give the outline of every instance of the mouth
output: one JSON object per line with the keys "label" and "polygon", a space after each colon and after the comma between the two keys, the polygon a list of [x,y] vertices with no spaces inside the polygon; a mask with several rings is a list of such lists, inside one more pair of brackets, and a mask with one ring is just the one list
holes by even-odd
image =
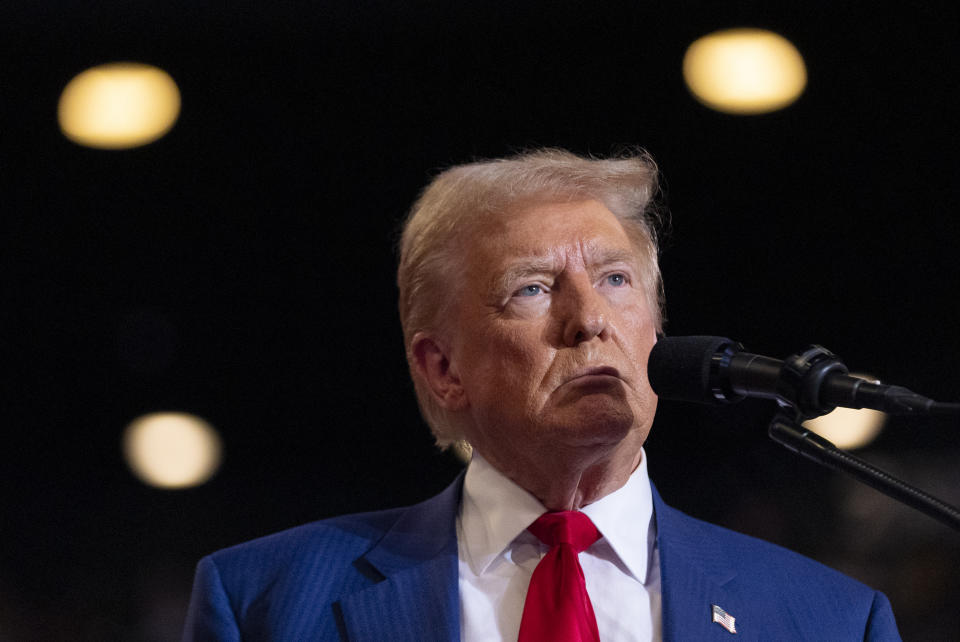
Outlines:
{"label": "mouth", "polygon": [[610,366],[593,366],[576,371],[573,376],[568,379],[568,383],[572,382],[585,383],[592,380],[597,381],[609,378],[621,378],[619,371],[615,368]]}

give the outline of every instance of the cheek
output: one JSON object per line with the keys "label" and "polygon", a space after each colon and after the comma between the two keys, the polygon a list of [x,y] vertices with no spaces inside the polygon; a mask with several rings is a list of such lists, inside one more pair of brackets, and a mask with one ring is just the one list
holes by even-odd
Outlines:
{"label": "cheek", "polygon": [[638,384],[645,389],[650,387],[647,381],[647,363],[651,349],[656,341],[656,332],[646,304],[635,304],[625,311],[621,318],[620,333],[621,344],[626,355],[635,369],[634,373]]}
{"label": "cheek", "polygon": [[473,365],[474,371],[485,380],[494,395],[514,397],[539,384],[550,362],[550,355],[540,343],[539,336],[529,328],[513,328],[506,326],[479,336],[472,350],[474,356]]}
{"label": "cheek", "polygon": [[655,339],[655,329],[653,323],[653,318],[645,301],[632,300],[630,304],[624,307],[622,314],[622,323],[632,342],[642,344],[649,344],[651,347]]}
{"label": "cheek", "polygon": [[516,330],[511,330],[492,337],[487,347],[491,360],[491,365],[498,370],[495,375],[510,383],[512,387],[516,389],[529,386],[535,381],[539,379],[538,372],[542,366],[541,362],[544,358],[542,350],[528,333]]}

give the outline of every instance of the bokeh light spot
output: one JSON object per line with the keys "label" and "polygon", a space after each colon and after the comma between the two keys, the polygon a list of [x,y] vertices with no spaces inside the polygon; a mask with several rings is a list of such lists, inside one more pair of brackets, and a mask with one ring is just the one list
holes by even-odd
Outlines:
{"label": "bokeh light spot", "polygon": [[706,35],[690,45],[683,59],[683,75],[688,87],[695,97],[710,108],[723,112],[737,114],[758,114],[777,110],[792,104],[800,95],[806,86],[807,74],[803,58],[793,44],[778,34],[763,29],[742,28],[719,31]]}
{"label": "bokeh light spot", "polygon": [[108,149],[123,149],[147,144],[165,135],[173,126],[180,112],[181,98],[176,83],[165,71],[149,65],[138,63],[111,63],[88,69],[71,80],[64,89],[59,101],[58,116],[61,129],[70,140],[85,146]]}
{"label": "bokeh light spot", "polygon": [[145,415],[135,420],[127,427],[123,439],[123,451],[128,464],[135,475],[145,483],[155,487],[173,489],[196,486],[205,482],[216,472],[221,460],[221,440],[214,428],[198,417],[184,413],[167,412]]}
{"label": "bokeh light spot", "polygon": [[[878,436],[884,425],[887,417],[885,413],[870,409],[851,409],[838,407],[833,411],[823,416],[803,422],[804,426],[843,449],[854,449],[864,447],[870,443]],[[875,378],[869,375],[852,373],[850,375],[873,382],[878,382]]]}

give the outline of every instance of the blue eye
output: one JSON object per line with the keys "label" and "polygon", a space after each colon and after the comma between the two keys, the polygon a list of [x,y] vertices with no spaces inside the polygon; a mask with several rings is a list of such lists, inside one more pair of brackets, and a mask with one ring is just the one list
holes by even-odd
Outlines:
{"label": "blue eye", "polygon": [[535,296],[541,293],[542,289],[540,285],[532,284],[524,287],[517,291],[517,296],[526,297],[530,297]]}
{"label": "blue eye", "polygon": [[626,279],[625,275],[618,273],[612,274],[607,277],[608,283],[616,287],[620,287],[626,284]]}

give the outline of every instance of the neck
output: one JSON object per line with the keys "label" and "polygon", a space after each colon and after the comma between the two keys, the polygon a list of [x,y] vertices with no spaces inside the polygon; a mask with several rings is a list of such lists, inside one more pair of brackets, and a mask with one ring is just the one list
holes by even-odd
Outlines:
{"label": "neck", "polygon": [[609,450],[602,452],[580,448],[567,450],[555,448],[539,450],[528,457],[513,457],[518,453],[512,453],[509,462],[497,457],[496,451],[487,452],[481,448],[477,449],[488,462],[513,481],[532,494],[550,511],[578,510],[621,488],[640,463],[642,455],[642,442],[629,437]]}

